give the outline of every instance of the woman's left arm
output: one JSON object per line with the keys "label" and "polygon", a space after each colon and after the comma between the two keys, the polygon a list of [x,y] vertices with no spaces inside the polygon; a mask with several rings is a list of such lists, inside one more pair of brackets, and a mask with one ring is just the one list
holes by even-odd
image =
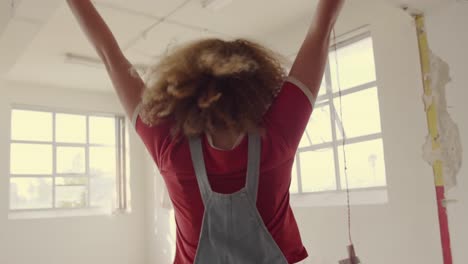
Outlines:
{"label": "woman's left arm", "polygon": [[138,104],[145,85],[142,79],[136,74],[132,73],[132,65],[124,56],[116,40],[111,31],[90,0],[67,0],[68,3],[74,15],[78,21],[82,29],[94,47],[97,53],[105,65],[119,99],[125,110],[128,117],[132,117],[135,109]]}

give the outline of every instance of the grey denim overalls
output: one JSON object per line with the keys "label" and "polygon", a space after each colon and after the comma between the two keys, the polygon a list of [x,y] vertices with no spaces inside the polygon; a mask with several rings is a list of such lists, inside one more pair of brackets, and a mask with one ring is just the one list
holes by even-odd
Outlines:
{"label": "grey denim overalls", "polygon": [[194,263],[199,264],[288,264],[287,260],[267,229],[256,207],[260,163],[261,141],[259,134],[249,134],[248,143],[248,160],[246,186],[237,192],[230,194],[217,193],[212,190],[207,176],[200,138],[190,138],[190,152],[205,209],[197,251]]}

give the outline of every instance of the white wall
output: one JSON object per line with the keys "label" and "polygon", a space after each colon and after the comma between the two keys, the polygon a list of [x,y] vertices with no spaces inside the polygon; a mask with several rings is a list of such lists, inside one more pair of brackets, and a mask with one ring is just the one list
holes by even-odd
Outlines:
{"label": "white wall", "polygon": [[468,135],[468,117],[467,119],[468,107],[467,101],[468,95],[468,33],[467,29],[468,21],[468,3],[453,4],[446,8],[434,11],[428,14],[427,19],[427,26],[430,49],[450,65],[450,73],[452,81],[447,88],[447,100],[449,107],[449,112],[459,127],[463,148],[465,151],[462,168],[459,175],[458,181],[458,186],[448,192],[447,199],[454,199],[458,201],[457,203],[448,204],[449,221],[451,237],[453,259],[455,264],[466,263],[468,259],[468,253],[466,249],[468,242],[468,230],[467,226],[468,220],[468,158],[466,152],[468,149],[468,141],[465,136]]}
{"label": "white wall", "polygon": [[147,248],[146,244],[145,189],[146,180],[143,174],[144,168],[143,161],[144,157],[143,146],[140,141],[135,135],[134,130],[130,128],[130,154],[132,158],[130,162],[132,203],[132,212],[124,215],[108,216],[96,216],[25,220],[8,220],[8,206],[9,196],[8,187],[10,112],[10,103],[16,103],[37,105],[70,109],[94,110],[107,112],[122,113],[122,109],[115,96],[104,93],[100,94],[96,93],[26,85],[21,85],[4,82],[0,82],[0,239],[0,263],[17,264],[43,263],[52,264],[143,264],[147,263],[146,256]]}

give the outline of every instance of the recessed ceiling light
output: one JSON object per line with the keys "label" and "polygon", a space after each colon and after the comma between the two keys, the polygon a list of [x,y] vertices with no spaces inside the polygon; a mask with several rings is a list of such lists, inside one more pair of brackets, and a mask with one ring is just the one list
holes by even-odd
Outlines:
{"label": "recessed ceiling light", "polygon": [[233,1],[231,0],[202,0],[202,4],[203,8],[205,8],[209,9],[213,11],[217,11],[223,8],[228,5]]}

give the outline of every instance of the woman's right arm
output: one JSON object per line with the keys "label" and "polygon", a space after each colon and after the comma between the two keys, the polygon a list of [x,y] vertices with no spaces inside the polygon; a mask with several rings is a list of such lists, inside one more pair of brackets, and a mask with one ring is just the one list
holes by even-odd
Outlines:
{"label": "woman's right arm", "polygon": [[86,35],[104,64],[113,84],[115,90],[118,96],[120,101],[123,106],[128,117],[132,117],[134,111],[140,100],[141,95],[144,89],[144,82],[137,74],[133,74],[131,70],[132,66],[130,62],[124,56],[116,40],[111,31],[90,0],[67,0],[68,3],[74,15],[78,21],[82,29]]}
{"label": "woman's right arm", "polygon": [[300,81],[302,83],[311,91],[313,98],[317,97],[321,84],[328,55],[331,33],[345,0],[320,0],[317,6],[315,17],[307,35],[303,43],[292,67],[289,75]]}

